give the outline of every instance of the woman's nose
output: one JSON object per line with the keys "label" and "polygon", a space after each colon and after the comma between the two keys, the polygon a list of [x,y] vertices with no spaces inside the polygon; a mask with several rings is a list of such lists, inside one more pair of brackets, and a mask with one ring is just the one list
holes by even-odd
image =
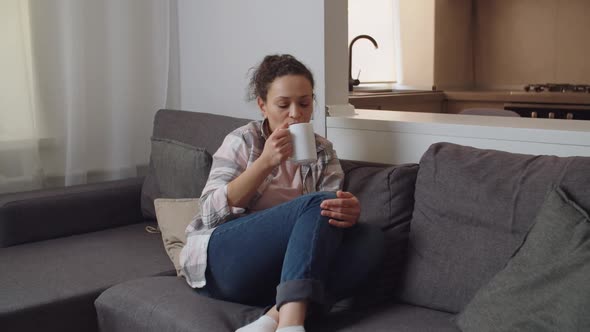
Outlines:
{"label": "woman's nose", "polygon": [[302,114],[302,111],[299,106],[295,105],[291,107],[289,115],[291,118],[296,119],[300,118]]}

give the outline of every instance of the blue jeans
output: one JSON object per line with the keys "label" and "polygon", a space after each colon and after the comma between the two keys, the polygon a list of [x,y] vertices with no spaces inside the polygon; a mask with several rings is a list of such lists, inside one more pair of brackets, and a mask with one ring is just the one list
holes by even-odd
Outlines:
{"label": "blue jeans", "polygon": [[216,228],[211,236],[208,248],[205,294],[215,298],[239,303],[262,306],[276,304],[278,309],[284,303],[304,300],[325,306],[350,296],[361,286],[380,265],[384,240],[382,231],[376,227],[364,224],[358,224],[350,228],[337,228],[328,223],[329,218],[320,215],[322,200],[335,198],[335,193],[321,192],[302,196],[286,203],[227,222]]}

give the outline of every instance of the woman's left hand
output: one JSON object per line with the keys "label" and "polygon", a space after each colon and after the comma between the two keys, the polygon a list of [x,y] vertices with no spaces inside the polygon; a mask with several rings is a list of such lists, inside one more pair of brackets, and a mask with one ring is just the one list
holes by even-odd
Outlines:
{"label": "woman's left hand", "polygon": [[360,202],[351,192],[337,191],[335,199],[328,199],[323,201],[320,206],[322,208],[321,215],[329,217],[329,223],[336,227],[348,228],[354,226],[357,222],[360,215]]}

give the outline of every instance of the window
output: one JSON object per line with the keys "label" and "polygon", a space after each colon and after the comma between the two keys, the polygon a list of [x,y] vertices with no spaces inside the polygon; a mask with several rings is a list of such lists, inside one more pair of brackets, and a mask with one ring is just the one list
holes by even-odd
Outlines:
{"label": "window", "polygon": [[379,49],[375,49],[369,40],[359,40],[353,45],[352,70],[352,77],[360,80],[361,84],[370,83],[395,83],[397,79],[397,65],[398,59],[396,55],[398,47],[398,24],[396,19],[399,6],[397,0],[348,0],[348,37],[349,45],[353,38],[359,35],[369,35],[377,41]]}
{"label": "window", "polygon": [[0,45],[2,52],[0,59],[0,103],[0,141],[29,139],[35,137],[35,127],[33,115],[34,105],[32,83],[29,22],[27,1],[15,0],[0,1]]}

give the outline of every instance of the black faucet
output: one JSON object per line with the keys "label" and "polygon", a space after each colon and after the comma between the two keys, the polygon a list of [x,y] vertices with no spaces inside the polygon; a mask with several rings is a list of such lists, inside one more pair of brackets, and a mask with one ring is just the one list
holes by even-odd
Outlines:
{"label": "black faucet", "polygon": [[353,79],[352,76],[352,49],[353,45],[357,40],[362,39],[367,39],[372,42],[376,49],[378,48],[378,45],[374,38],[368,35],[358,35],[350,42],[349,49],[349,71],[348,90],[349,92],[353,91],[353,86],[358,86],[361,82],[357,79]]}

